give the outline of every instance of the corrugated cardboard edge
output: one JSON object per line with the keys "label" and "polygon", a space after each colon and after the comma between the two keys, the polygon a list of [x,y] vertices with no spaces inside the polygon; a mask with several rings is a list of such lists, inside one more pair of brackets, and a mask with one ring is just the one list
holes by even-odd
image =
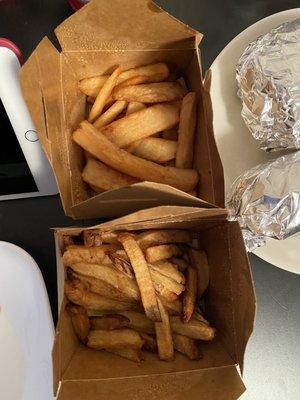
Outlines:
{"label": "corrugated cardboard edge", "polygon": [[[173,17],[152,1],[148,0],[115,0],[112,2],[105,0],[93,0],[73,15],[65,20],[55,29],[55,33],[61,45],[63,51],[96,50],[122,50],[145,49],[170,49],[177,47],[180,41],[180,47],[184,49],[193,48],[199,44],[202,38],[202,34]],[[134,21],[134,28],[131,22]]]}

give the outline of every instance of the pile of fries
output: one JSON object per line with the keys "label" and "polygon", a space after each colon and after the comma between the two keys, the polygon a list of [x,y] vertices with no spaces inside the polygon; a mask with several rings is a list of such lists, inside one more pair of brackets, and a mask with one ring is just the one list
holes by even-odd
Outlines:
{"label": "pile of fries", "polygon": [[69,302],[66,307],[72,321],[75,332],[82,343],[93,349],[108,351],[133,361],[139,362],[143,360],[142,349],[157,353],[161,360],[172,360],[174,356],[174,349],[193,360],[198,360],[201,356],[199,341],[208,341],[214,339],[215,329],[209,324],[198,304],[209,285],[209,268],[205,252],[196,248],[197,240],[189,230],[150,230],[137,233],[105,231],[94,229],[84,231],[80,239],[68,236],[64,237],[65,247],[62,258],[66,271],[65,294]]}
{"label": "pile of fries", "polygon": [[193,154],[194,136],[196,125],[196,92],[188,92],[183,77],[177,79],[170,74],[168,66],[164,63],[156,63],[127,70],[123,70],[118,66],[111,75],[97,76],[83,79],[79,83],[79,88],[87,97],[87,119],[81,122],[78,129],[73,133],[73,140],[85,150],[86,164],[82,173],[83,180],[97,193],[130,185],[142,181],[151,181],[169,185],[196,196],[195,188],[198,182],[198,172],[192,168],[193,164]]}

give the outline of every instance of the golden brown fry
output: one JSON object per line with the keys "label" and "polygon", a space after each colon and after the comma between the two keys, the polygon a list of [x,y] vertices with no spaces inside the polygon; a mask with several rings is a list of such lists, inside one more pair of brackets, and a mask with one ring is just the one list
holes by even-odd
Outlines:
{"label": "golden brown fry", "polygon": [[124,348],[120,348],[116,349],[104,349],[109,352],[117,355],[126,359],[139,363],[144,359],[142,351],[140,349]]}
{"label": "golden brown fry", "polygon": [[188,256],[189,254],[190,261],[193,266],[197,271],[198,279],[198,298],[200,298],[206,290],[209,284],[209,267],[206,254],[204,251],[200,250],[196,250],[191,248],[189,251]]}
{"label": "golden brown fry", "polygon": [[192,237],[191,232],[185,230],[173,229],[168,229],[166,230],[149,230],[145,232],[136,235],[136,239],[139,245],[144,249],[151,246],[168,243],[187,243],[191,241]]}
{"label": "golden brown fry", "polygon": [[100,246],[104,243],[118,243],[117,236],[116,232],[110,231],[105,231],[98,229],[87,229],[89,230],[84,230],[82,234],[83,236],[84,245],[88,247]]}
{"label": "golden brown fry", "polygon": [[185,277],[179,270],[178,272],[178,267],[170,262],[166,261],[159,261],[151,265],[151,268],[156,270],[157,271],[161,274],[167,277],[172,279],[178,283],[184,285],[185,283]]}
{"label": "golden brown fry", "polygon": [[109,299],[113,299],[118,301],[127,302],[137,302],[130,297],[121,290],[115,287],[104,281],[92,277],[88,277],[74,272],[73,270],[69,269],[68,276],[70,280],[79,280],[84,286],[87,291],[93,292]]}
{"label": "golden brown fry", "polygon": [[88,334],[91,328],[90,322],[86,311],[83,307],[76,305],[68,303],[66,306],[66,310],[70,316],[71,318],[72,324],[77,337],[82,343],[86,343]]}
{"label": "golden brown fry", "polygon": [[157,344],[156,339],[146,333],[141,333],[140,331],[140,335],[143,340],[144,340],[143,349],[145,349],[151,352],[157,353]]}
{"label": "golden brown fry", "polygon": [[148,265],[145,259],[142,251],[132,235],[128,233],[123,233],[118,236],[119,240],[122,244],[129,258],[135,274],[136,279],[140,292],[142,301],[147,317],[154,321],[160,321],[160,315],[158,307],[157,300],[154,287]]}
{"label": "golden brown fry", "polygon": [[[174,300],[184,291],[185,287],[181,284],[175,281],[175,280],[160,273],[158,269],[156,269],[150,268],[150,272],[152,280],[155,284],[156,285],[166,289],[173,294],[173,301]],[[160,288],[158,288],[158,294],[159,292],[162,296],[162,292]],[[166,298],[167,300],[172,301],[172,297],[171,299]],[[152,267],[152,264],[148,265]],[[175,293],[176,296],[174,296]]]}
{"label": "golden brown fry", "polygon": [[170,323],[172,331],[178,334],[194,339],[199,340],[203,340],[208,341],[213,339],[215,335],[215,329],[207,324],[192,318],[186,323],[182,322],[180,317],[176,316],[172,316],[170,319]]}
{"label": "golden brown fry", "polygon": [[169,129],[164,131],[162,134],[162,138],[170,140],[177,141],[178,139],[178,133],[177,129],[172,128],[174,129]]}
{"label": "golden brown fry", "polygon": [[173,359],[174,355],[174,350],[169,318],[168,313],[163,305],[159,299],[158,300],[159,308],[162,320],[162,322],[155,322],[155,327],[157,342],[159,358],[166,361]]}
{"label": "golden brown fry", "polygon": [[64,266],[69,266],[75,263],[81,262],[92,263],[96,264],[97,263],[101,263],[105,257],[107,252],[113,251],[118,249],[118,244],[104,244],[106,245],[101,245],[94,247],[87,247],[80,245],[70,245],[64,253],[62,258]]}
{"label": "golden brown fry", "polygon": [[111,331],[101,330],[93,330],[89,332],[87,344],[88,347],[100,350],[103,349],[112,349],[125,348],[142,349],[143,341],[139,334],[136,331],[126,328],[122,329],[114,330]]}
{"label": "golden brown fry", "polygon": [[202,322],[208,325],[209,325],[209,324],[208,320],[206,320],[201,311],[198,306],[197,308],[196,306],[196,308],[193,314],[192,318]]}
{"label": "golden brown fry", "polygon": [[122,173],[104,164],[100,161],[90,158],[87,162],[82,172],[82,179],[91,186],[95,188],[98,193],[105,191],[112,190],[131,185],[138,182],[138,180],[128,175]]}
{"label": "golden brown fry", "polygon": [[103,312],[116,312],[124,310],[140,310],[140,306],[138,303],[117,301],[86,290],[83,284],[79,281],[65,281],[65,292],[66,296],[70,301],[87,309],[96,310]]}
{"label": "golden brown fry", "polygon": [[138,76],[134,76],[123,81],[116,86],[115,89],[122,87],[130,86],[134,85],[138,85],[144,83],[149,83],[149,78],[148,76],[136,75]]}
{"label": "golden brown fry", "polygon": [[187,261],[186,260],[182,258],[172,257],[169,261],[176,265],[178,265],[177,266],[181,272],[183,272],[187,269],[189,265]]}
{"label": "golden brown fry", "polygon": [[197,270],[190,266],[187,270],[187,275],[186,288],[183,297],[183,322],[188,322],[193,314],[196,303],[197,295]]}
{"label": "golden brown fry", "polygon": [[129,319],[129,327],[140,332],[146,333],[149,334],[153,334],[155,333],[155,329],[153,321],[152,321],[148,318],[144,314],[133,311],[122,311],[121,314]]}
{"label": "golden brown fry", "polygon": [[145,103],[150,103],[171,102],[176,100],[181,99],[185,96],[186,90],[177,82],[161,82],[157,83],[149,83],[129,86],[123,87],[120,85],[114,88],[112,95],[113,99],[118,100],[122,100],[131,102],[135,101]]}
{"label": "golden brown fry", "polygon": [[176,154],[176,168],[191,168],[193,164],[193,154],[194,136],[196,125],[196,93],[190,91],[183,99],[181,107],[180,118],[178,133],[178,150]]}
{"label": "golden brown fry", "polygon": [[127,108],[126,115],[129,115],[133,113],[141,110],[146,108],[146,107],[143,103],[137,102],[129,102]]}
{"label": "golden brown fry", "polygon": [[127,260],[115,253],[109,253],[108,256],[115,267],[122,272],[132,279],[136,278],[135,277],[133,269],[131,264],[130,261]]}
{"label": "golden brown fry", "polygon": [[73,271],[81,275],[98,279],[109,284],[115,288],[121,291],[126,296],[130,299],[138,301],[140,300],[140,294],[139,289],[135,280],[129,278],[123,273],[119,271],[112,265],[105,265],[85,263],[83,262],[81,263],[75,263],[70,266]]}
{"label": "golden brown fry", "polygon": [[156,63],[154,64],[149,64],[147,65],[134,68],[124,71],[121,73],[118,79],[117,84],[119,84],[124,81],[136,76],[147,76],[149,82],[159,82],[165,80],[169,75],[169,71],[168,66],[164,63]]}
{"label": "golden brown fry", "polygon": [[160,245],[149,247],[145,250],[145,255],[147,262],[152,263],[154,263],[158,261],[168,259],[172,257],[181,256],[182,252],[181,248],[176,245],[172,244],[162,244],[164,245]]}
{"label": "golden brown fry", "polygon": [[[105,135],[108,139],[120,148],[125,147],[131,143],[141,139],[145,138],[163,130],[174,126],[179,120],[179,106],[172,104],[158,104],[130,114],[116,121],[101,129],[101,133]],[[86,124],[82,122],[81,126],[84,130]]]}
{"label": "golden brown fry", "polygon": [[90,122],[94,122],[98,116],[100,116],[104,107],[105,104],[109,98],[112,93],[113,89],[116,84],[117,79],[121,72],[121,68],[116,68],[115,70],[105,82],[98,94],[93,105],[89,115],[89,120]]}
{"label": "golden brown fry", "polygon": [[202,356],[198,343],[193,339],[174,333],[173,334],[173,340],[174,348],[181,353],[185,355],[191,360],[198,360],[202,358]]}
{"label": "golden brown fry", "polygon": [[106,314],[106,315],[99,317],[94,317],[90,319],[91,329],[96,330],[111,330],[129,327],[129,319],[126,317],[120,314]]}
{"label": "golden brown fry", "polygon": [[75,131],[73,135],[73,140],[83,148],[91,153],[97,158],[109,166],[121,172],[139,179],[148,181],[152,181],[169,185],[184,191],[190,191],[195,187],[198,181],[198,173],[194,170],[188,170],[162,166],[150,161],[144,160],[118,148],[112,143],[99,131],[99,132],[90,124],[86,122],[81,124],[82,128]]}
{"label": "golden brown fry", "polygon": [[171,302],[164,299],[163,297],[159,296],[160,299],[167,311],[170,316],[177,316],[181,315],[182,311],[182,303],[181,299],[177,299]]}
{"label": "golden brown fry", "polygon": [[182,77],[181,77],[177,79],[177,81],[181,86],[187,90],[187,86],[184,78]]}
{"label": "golden brown fry", "polygon": [[159,163],[163,163],[175,158],[176,153],[177,149],[177,142],[160,138],[149,137],[144,139],[134,142],[127,147],[126,146],[126,150],[135,155],[141,157],[145,159]]}
{"label": "golden brown fry", "polygon": [[123,101],[117,101],[114,103],[97,119],[96,120],[93,125],[98,129],[99,129],[109,124],[115,120],[118,115],[122,113],[122,111],[124,111],[127,106],[127,102]]}
{"label": "golden brown fry", "polygon": [[101,76],[96,76],[82,79],[79,83],[79,90],[88,96],[90,96],[96,98],[100,90],[109,77],[109,75],[103,75]]}

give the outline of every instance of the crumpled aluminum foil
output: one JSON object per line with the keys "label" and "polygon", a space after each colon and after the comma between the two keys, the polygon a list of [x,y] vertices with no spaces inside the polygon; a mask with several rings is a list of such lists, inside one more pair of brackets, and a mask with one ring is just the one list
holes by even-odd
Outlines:
{"label": "crumpled aluminum foil", "polygon": [[229,220],[237,220],[241,226],[247,250],[250,251],[265,244],[266,237],[278,239],[284,239],[300,231],[300,151],[285,155],[257,166],[244,173],[237,178],[233,184],[227,198],[227,207],[229,211]]}
{"label": "crumpled aluminum foil", "polygon": [[252,133],[255,139],[259,140],[261,149],[269,151],[300,148],[300,18],[283,24],[262,36],[247,46],[239,60],[236,69],[236,76],[239,88],[238,95],[242,100],[242,116],[246,124]]}

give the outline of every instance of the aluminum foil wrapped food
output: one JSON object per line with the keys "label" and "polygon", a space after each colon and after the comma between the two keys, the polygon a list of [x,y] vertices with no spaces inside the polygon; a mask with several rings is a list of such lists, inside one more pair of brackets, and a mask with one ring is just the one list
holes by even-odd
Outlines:
{"label": "aluminum foil wrapped food", "polygon": [[252,133],[255,139],[259,140],[261,149],[268,151],[287,149],[300,149],[300,19],[283,24],[249,44],[241,56],[236,68],[236,76],[239,88],[238,94],[242,101],[242,116],[246,124]]}
{"label": "aluminum foil wrapped food", "polygon": [[300,150],[295,153],[291,153],[259,165],[240,175],[233,184],[227,199],[227,207],[229,210],[229,219],[239,221],[244,237],[247,250],[251,251],[265,243],[266,237],[278,239],[284,239],[300,231]]}

